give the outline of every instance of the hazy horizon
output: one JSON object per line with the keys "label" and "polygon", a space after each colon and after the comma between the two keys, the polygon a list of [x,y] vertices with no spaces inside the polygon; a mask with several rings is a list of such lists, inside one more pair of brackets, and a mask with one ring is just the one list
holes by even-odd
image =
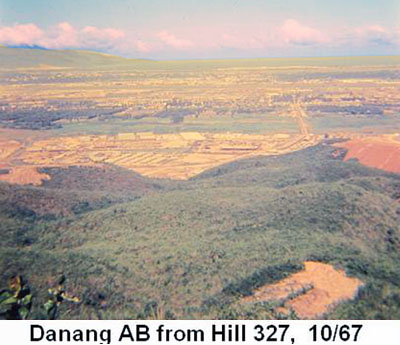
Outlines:
{"label": "hazy horizon", "polygon": [[45,51],[69,51],[97,53],[121,58],[128,59],[140,59],[152,61],[162,61],[166,62],[171,61],[197,61],[228,60],[248,60],[279,59],[319,59],[352,58],[362,58],[375,57],[379,58],[390,57],[400,57],[400,53],[396,54],[390,54],[362,55],[358,54],[352,55],[332,55],[310,56],[259,56],[253,57],[249,56],[229,57],[192,57],[160,58],[144,57],[126,56],[116,53],[109,53],[94,49],[78,48],[70,48],[54,49],[37,46],[12,46],[0,44],[0,47],[3,47],[17,49],[40,50]]}

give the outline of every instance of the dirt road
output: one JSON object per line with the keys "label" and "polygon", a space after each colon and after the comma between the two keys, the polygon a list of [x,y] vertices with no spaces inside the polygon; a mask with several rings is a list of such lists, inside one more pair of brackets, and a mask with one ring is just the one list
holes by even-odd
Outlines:
{"label": "dirt road", "polygon": [[309,136],[311,134],[311,130],[309,125],[308,124],[305,119],[307,115],[300,103],[296,100],[295,100],[292,105],[292,110],[297,119],[299,127],[301,134],[305,136]]}

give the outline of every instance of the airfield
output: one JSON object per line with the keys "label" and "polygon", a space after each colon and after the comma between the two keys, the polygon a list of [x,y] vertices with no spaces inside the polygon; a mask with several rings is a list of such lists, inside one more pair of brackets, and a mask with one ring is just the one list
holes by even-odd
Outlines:
{"label": "airfield", "polygon": [[[45,167],[92,166],[111,164],[123,167],[149,177],[177,179],[187,179],[218,165],[259,155],[280,155],[318,144],[325,140],[350,140],[338,146],[349,149],[346,159],[356,158],[370,166],[398,172],[398,133],[400,129],[400,81],[395,77],[399,74],[398,57],[375,57],[231,60],[163,61],[132,60],[92,53],[22,50],[0,47],[4,59],[0,87],[0,125],[10,129],[14,136],[0,130],[0,154],[1,180],[17,183],[40,184],[41,179],[51,178],[37,171]],[[17,61],[25,61],[25,65],[17,66],[10,56],[22,54]],[[364,143],[368,143],[368,158],[363,157]]]}

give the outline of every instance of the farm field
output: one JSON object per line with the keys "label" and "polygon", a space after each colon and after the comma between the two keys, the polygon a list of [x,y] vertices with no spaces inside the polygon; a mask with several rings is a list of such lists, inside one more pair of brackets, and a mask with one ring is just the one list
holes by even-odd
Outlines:
{"label": "farm field", "polygon": [[57,285],[60,276],[65,276],[65,290],[80,300],[76,303],[62,303],[56,318],[63,319],[394,319],[400,318],[400,57],[386,57],[165,61],[126,59],[89,52],[28,49],[24,52],[0,46],[0,229],[4,237],[0,247],[0,289],[13,276],[21,274],[31,287],[33,301],[29,319],[48,318],[43,306],[48,298],[48,289]]}

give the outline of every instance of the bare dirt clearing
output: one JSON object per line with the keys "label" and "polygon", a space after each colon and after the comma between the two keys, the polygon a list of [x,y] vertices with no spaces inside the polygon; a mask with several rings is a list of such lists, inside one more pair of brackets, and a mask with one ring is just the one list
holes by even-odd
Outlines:
{"label": "bare dirt clearing", "polygon": [[337,270],[330,265],[318,262],[313,262],[309,261],[304,263],[305,269],[286,278],[274,284],[266,285],[255,290],[253,295],[242,298],[243,303],[254,302],[272,301],[275,300],[283,303],[283,307],[278,308],[277,311],[284,313],[288,313],[291,309],[301,318],[315,318],[322,315],[341,302],[353,298],[357,292],[358,288],[364,283],[356,278],[347,277],[343,270]]}
{"label": "bare dirt clearing", "polygon": [[336,144],[337,147],[346,148],[348,151],[345,157],[345,161],[354,158],[359,159],[359,162],[367,166],[384,170],[396,173],[400,173],[400,145],[399,134],[390,135],[372,136],[359,139],[355,139],[345,142]]}
{"label": "bare dirt clearing", "polygon": [[24,148],[36,139],[41,138],[43,135],[39,132],[11,129],[0,129],[0,181],[16,184],[26,184],[41,185],[43,181],[51,178],[48,174],[39,173],[36,166],[28,165],[22,163],[16,159],[18,155],[24,152]]}

